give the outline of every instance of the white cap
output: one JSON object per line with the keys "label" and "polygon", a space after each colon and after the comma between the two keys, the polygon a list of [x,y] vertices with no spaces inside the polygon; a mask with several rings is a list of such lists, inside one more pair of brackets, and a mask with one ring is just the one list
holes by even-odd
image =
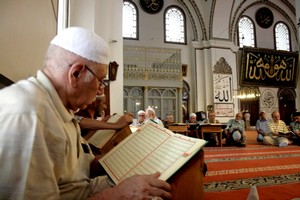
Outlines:
{"label": "white cap", "polygon": [[141,114],[145,114],[145,111],[141,110],[139,110],[137,114],[140,115]]}
{"label": "white cap", "polygon": [[192,113],[188,116],[192,117],[196,117],[198,116],[194,113]]}
{"label": "white cap", "polygon": [[235,141],[239,141],[241,138],[241,133],[239,131],[235,131],[232,135],[233,140]]}
{"label": "white cap", "polygon": [[102,64],[108,64],[108,46],[104,39],[99,36],[93,32],[83,28],[79,27],[70,27],[66,29],[65,29],[54,37],[52,41],[50,43],[54,45],[58,46],[69,51],[78,55],[86,59]]}

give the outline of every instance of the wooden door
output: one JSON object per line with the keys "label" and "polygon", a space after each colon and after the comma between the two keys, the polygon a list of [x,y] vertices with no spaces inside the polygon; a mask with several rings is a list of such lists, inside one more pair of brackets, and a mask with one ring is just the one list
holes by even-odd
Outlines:
{"label": "wooden door", "polygon": [[285,125],[289,125],[291,121],[291,117],[292,113],[296,111],[295,104],[295,96],[294,91],[293,91],[289,89],[284,89],[280,91],[279,92],[279,107],[280,119],[284,121],[287,124]]}
{"label": "wooden door", "polygon": [[255,126],[256,124],[256,122],[259,117],[259,100],[258,98],[254,98],[252,99],[240,99],[240,108],[243,113],[247,111],[250,113],[250,126]]}

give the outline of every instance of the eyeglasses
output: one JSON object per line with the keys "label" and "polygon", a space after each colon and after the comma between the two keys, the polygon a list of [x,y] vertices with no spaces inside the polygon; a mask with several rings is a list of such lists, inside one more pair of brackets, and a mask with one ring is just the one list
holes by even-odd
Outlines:
{"label": "eyeglasses", "polygon": [[99,85],[100,88],[103,89],[107,86],[109,85],[106,83],[100,78],[86,65],[85,64],[86,69],[95,76],[98,80],[100,84]]}

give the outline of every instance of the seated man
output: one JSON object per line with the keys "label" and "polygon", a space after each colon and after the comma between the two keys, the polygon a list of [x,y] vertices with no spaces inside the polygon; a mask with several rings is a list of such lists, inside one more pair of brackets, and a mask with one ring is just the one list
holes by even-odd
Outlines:
{"label": "seated man", "polygon": [[197,137],[198,136],[197,131],[198,131],[200,122],[197,121],[197,117],[196,113],[191,113],[189,114],[189,118],[186,122],[188,125],[189,134],[188,135],[193,137]]}
{"label": "seated man", "polygon": [[280,120],[280,114],[278,111],[274,111],[271,115],[272,119],[268,125],[268,129],[266,135],[263,139],[263,143],[266,144],[271,145],[275,145],[280,147],[284,147],[288,146],[289,142],[287,135],[283,135],[289,132],[287,127],[284,121]]}
{"label": "seated man", "polygon": [[189,121],[188,119],[187,123],[193,123],[198,124],[199,122],[197,120],[197,115],[195,113],[191,113],[189,116]]}
{"label": "seated man", "polygon": [[164,126],[163,122],[157,117],[154,109],[150,107],[148,108],[147,108],[145,112],[146,112],[146,123],[149,119],[150,120],[158,124],[159,125]]}
{"label": "seated man", "polygon": [[124,114],[119,118],[117,122],[111,123],[108,122],[104,120],[98,120],[86,117],[78,116],[76,115],[75,117],[79,124],[82,129],[92,130],[107,129],[121,129],[127,125],[128,125],[133,122],[132,121],[133,118],[131,114]]}
{"label": "seated man", "polygon": [[244,121],[242,119],[243,116],[241,112],[239,112],[235,115],[235,119],[233,119],[229,120],[226,127],[224,131],[224,133],[226,137],[226,143],[227,145],[231,145],[232,144],[237,146],[244,147],[246,146],[245,141],[246,140],[245,125]]}
{"label": "seated man", "polygon": [[101,95],[91,104],[86,107],[85,109],[81,109],[77,112],[75,113],[75,117],[79,124],[81,129],[81,134],[83,137],[88,134],[91,130],[108,129],[114,129],[116,130],[121,129],[126,126],[133,122],[133,117],[130,113],[122,116],[115,122],[110,123],[106,121],[111,117],[110,115],[106,116],[105,117],[106,101],[105,95]]}
{"label": "seated man", "polygon": [[171,126],[174,122],[174,115],[170,113],[169,113],[165,115],[165,118],[163,122],[164,123],[164,127],[167,128],[168,128],[170,124]]}
{"label": "seated man", "polygon": [[134,127],[139,127],[143,125],[145,122],[146,118],[146,114],[144,110],[139,110],[137,114],[137,119],[134,119],[132,124],[130,125]]}
{"label": "seated man", "polygon": [[297,112],[293,113],[293,122],[290,123],[290,127],[291,131],[293,131],[294,134],[296,134],[289,139],[293,141],[293,144],[299,145],[300,147],[300,112]]}
{"label": "seated man", "polygon": [[[212,133],[205,135],[205,138],[204,139],[208,141],[208,144],[205,146],[214,146],[218,145],[219,141],[218,140],[217,133]],[[208,119],[206,119],[202,122],[205,124],[211,123],[209,124],[219,123],[219,120],[215,119],[215,112],[213,111],[209,111],[208,115]]]}
{"label": "seated man", "polygon": [[256,130],[258,134],[257,137],[257,142],[263,142],[263,138],[266,134],[268,129],[268,123],[269,123],[267,119],[266,118],[266,113],[262,111],[262,112],[259,113],[259,118],[256,123]]}
{"label": "seated man", "polygon": [[77,27],[69,27],[60,32],[51,42],[45,56],[43,69],[38,71],[36,76],[18,82],[13,85],[0,90],[0,108],[1,112],[0,121],[1,126],[0,131],[0,199],[100,199],[171,199],[171,184],[159,179],[160,173],[154,173],[147,175],[135,175],[125,179],[115,186],[106,175],[92,178],[90,174],[100,168],[98,160],[92,153],[86,141],[81,137],[79,126],[73,114],[76,110],[81,109],[92,103],[100,89],[106,86],[103,80],[107,75],[108,46],[103,38],[88,30]]}

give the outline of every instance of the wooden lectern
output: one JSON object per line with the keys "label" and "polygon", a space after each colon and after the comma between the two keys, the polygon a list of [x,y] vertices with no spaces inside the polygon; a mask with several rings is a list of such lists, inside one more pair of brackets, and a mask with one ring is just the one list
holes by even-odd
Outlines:
{"label": "wooden lectern", "polygon": [[222,124],[216,123],[214,124],[204,124],[200,125],[200,130],[202,139],[204,139],[204,134],[207,133],[217,133],[219,142],[219,146],[222,147],[222,132],[223,132],[222,128]]}
{"label": "wooden lectern", "polygon": [[170,178],[168,180],[172,187],[172,200],[181,200],[185,199],[190,200],[199,200],[204,199],[204,152],[205,151],[201,150],[178,171]]}
{"label": "wooden lectern", "polygon": [[[124,139],[129,135],[131,134],[131,130],[130,130],[129,126],[126,126],[120,130],[116,131],[116,132],[114,135],[101,149],[91,144],[89,144],[95,156],[96,155],[103,155],[108,152],[112,149]],[[97,130],[92,130],[94,131],[90,131],[85,137],[84,135],[84,139],[88,140],[96,131]]]}

